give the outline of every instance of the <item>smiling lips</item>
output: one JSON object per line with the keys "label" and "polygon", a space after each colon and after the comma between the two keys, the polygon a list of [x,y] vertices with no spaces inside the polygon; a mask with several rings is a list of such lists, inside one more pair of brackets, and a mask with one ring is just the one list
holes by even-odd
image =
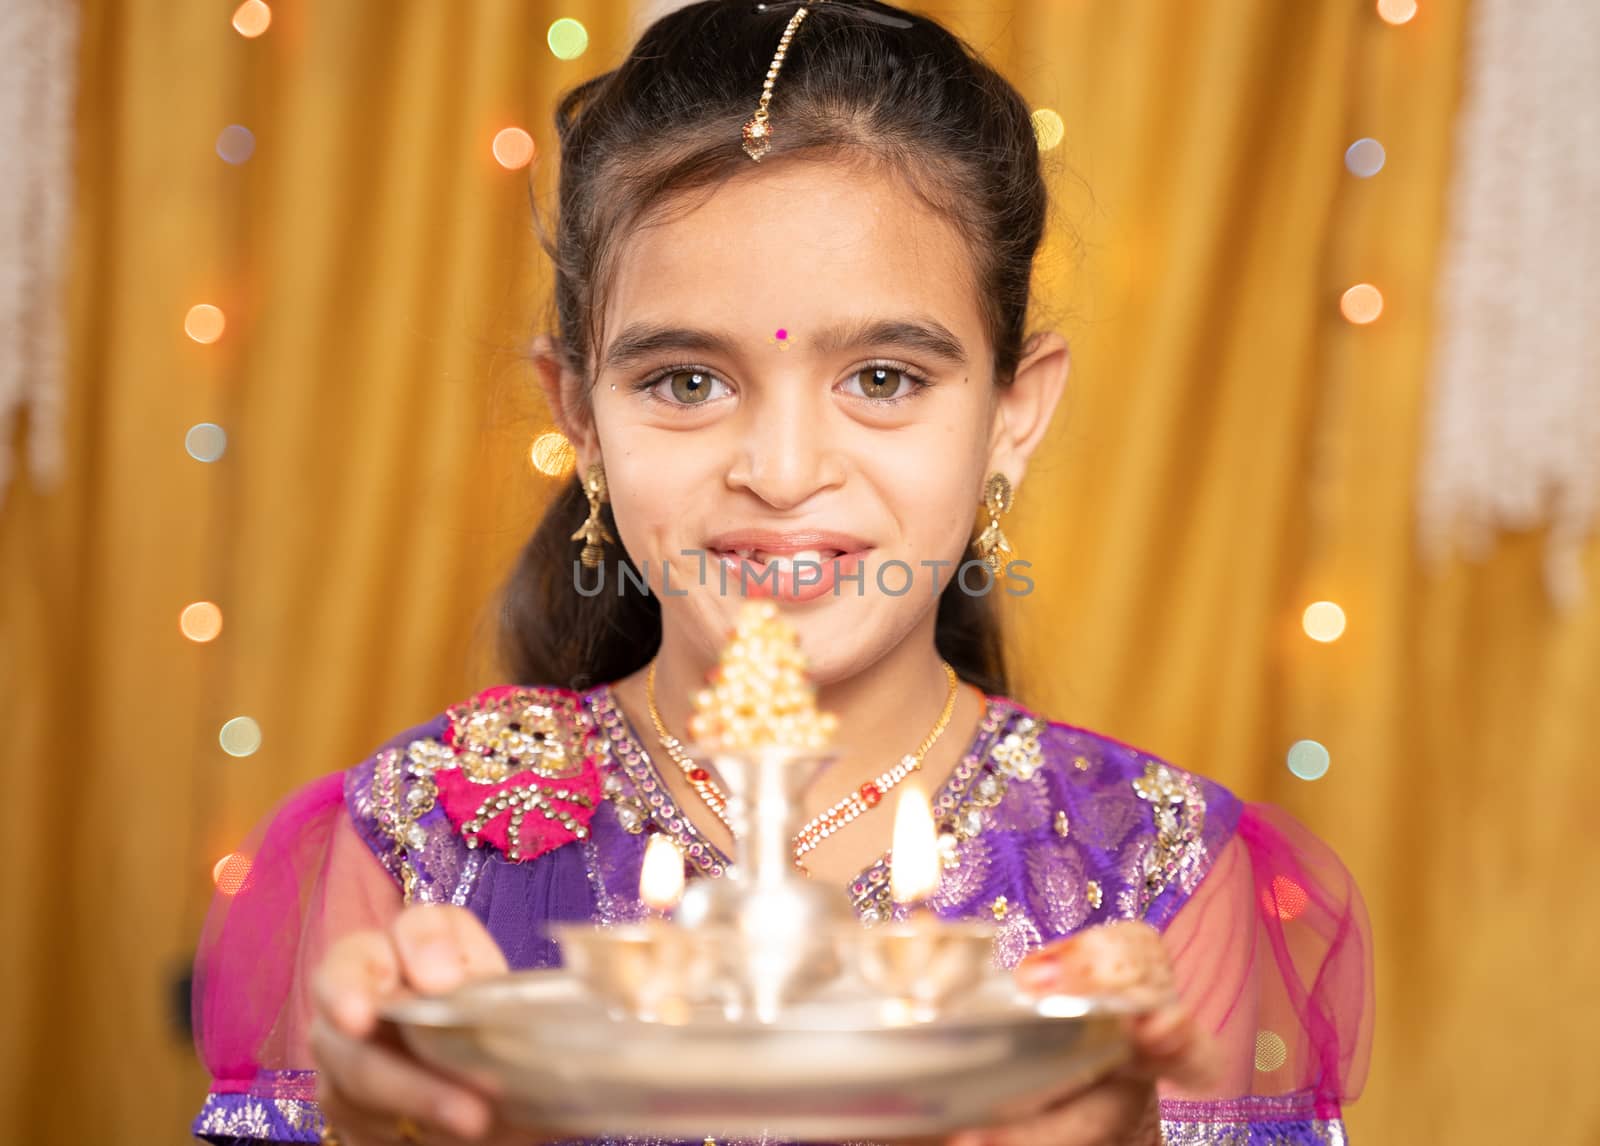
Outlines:
{"label": "smiling lips", "polygon": [[751,598],[774,597],[797,602],[813,600],[833,592],[840,573],[857,567],[872,545],[852,535],[817,531],[740,531],[714,537],[706,546],[728,569],[728,583]]}

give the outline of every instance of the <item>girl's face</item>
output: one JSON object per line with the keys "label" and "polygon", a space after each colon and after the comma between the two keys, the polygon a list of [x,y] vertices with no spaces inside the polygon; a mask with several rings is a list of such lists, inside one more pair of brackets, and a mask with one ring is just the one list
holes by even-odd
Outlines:
{"label": "girl's face", "polygon": [[[745,597],[771,594],[798,631],[815,679],[822,684],[866,670],[921,626],[931,634],[939,594],[965,557],[988,473],[999,468],[1016,484],[1058,398],[1067,368],[1060,336],[1043,335],[1009,391],[997,391],[964,240],[899,182],[858,165],[790,161],[743,175],[635,230],[624,243],[608,303],[589,418],[568,426],[583,466],[602,459],[620,540],[660,598],[666,639],[691,641],[699,658],[713,661]],[[616,592],[618,562],[610,561],[605,592]],[[972,569],[965,581],[977,593],[989,582]]]}

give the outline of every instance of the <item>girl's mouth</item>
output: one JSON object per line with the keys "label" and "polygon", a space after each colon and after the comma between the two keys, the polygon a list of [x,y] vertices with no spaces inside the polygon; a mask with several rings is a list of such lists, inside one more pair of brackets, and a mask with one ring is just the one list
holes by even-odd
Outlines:
{"label": "girl's mouth", "polygon": [[792,571],[803,565],[820,566],[844,555],[842,551],[834,549],[813,549],[784,552],[775,552],[758,549],[714,550],[719,559],[748,562],[760,568],[771,566],[781,570]]}
{"label": "girl's mouth", "polygon": [[814,600],[826,595],[841,596],[844,585],[854,583],[858,594],[864,593],[863,578],[857,571],[868,550],[846,552],[836,549],[814,549],[777,552],[754,549],[713,550],[719,564],[719,581],[726,591],[753,598],[771,598],[799,603]]}

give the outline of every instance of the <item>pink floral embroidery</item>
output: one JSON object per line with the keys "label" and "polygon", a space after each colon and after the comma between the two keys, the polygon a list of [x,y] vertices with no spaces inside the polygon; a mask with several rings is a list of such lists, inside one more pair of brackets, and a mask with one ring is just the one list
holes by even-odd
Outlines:
{"label": "pink floral embroidery", "polygon": [[514,861],[529,861],[574,840],[585,838],[602,792],[595,756],[599,741],[574,692],[550,687],[499,686],[447,711],[449,726],[443,739],[455,766],[440,766],[434,774],[439,804],[450,822],[472,848],[486,841]]}

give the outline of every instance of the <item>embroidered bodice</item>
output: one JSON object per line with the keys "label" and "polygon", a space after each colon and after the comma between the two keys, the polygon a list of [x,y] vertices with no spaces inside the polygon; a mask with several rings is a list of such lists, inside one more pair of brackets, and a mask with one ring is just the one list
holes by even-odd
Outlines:
{"label": "embroidered bodice", "polygon": [[[383,926],[397,903],[455,903],[480,918],[514,970],[557,966],[561,955],[547,928],[552,922],[622,923],[644,917],[637,891],[646,843],[653,832],[674,838],[695,878],[722,878],[730,861],[680,809],[608,684],[585,690],[512,686],[488,690],[391,739],[364,761],[294,791],[243,846],[256,860],[247,885],[214,901],[196,963],[196,1038],[215,1081],[193,1129],[208,1141],[317,1141],[321,1124],[309,1051],[295,1036],[309,1025],[307,980],[328,940],[354,926]],[[1332,852],[1305,828],[1270,806],[1243,803],[1220,785],[1117,740],[1035,714],[1010,698],[988,695],[980,725],[933,797],[943,871],[930,906],[943,917],[997,923],[996,962],[1011,967],[1031,949],[1110,919],[1143,919],[1166,935],[1180,989],[1226,1050],[1227,1079],[1216,1095],[1161,1098],[1162,1130],[1166,1142],[1343,1143],[1340,1101],[1359,1090],[1370,1036],[1370,938],[1358,891]],[[886,859],[878,859],[844,887],[864,927],[893,916]]]}

